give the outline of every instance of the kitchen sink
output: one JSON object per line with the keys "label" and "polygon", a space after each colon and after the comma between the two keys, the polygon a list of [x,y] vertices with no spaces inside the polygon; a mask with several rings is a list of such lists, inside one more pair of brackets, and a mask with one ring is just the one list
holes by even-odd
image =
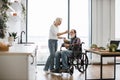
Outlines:
{"label": "kitchen sink", "polygon": [[30,45],[35,43],[33,42],[23,42],[21,43],[17,43],[20,44],[24,44],[24,46],[32,46]]}
{"label": "kitchen sink", "polygon": [[17,43],[20,44],[34,44],[34,42],[23,42],[21,43]]}

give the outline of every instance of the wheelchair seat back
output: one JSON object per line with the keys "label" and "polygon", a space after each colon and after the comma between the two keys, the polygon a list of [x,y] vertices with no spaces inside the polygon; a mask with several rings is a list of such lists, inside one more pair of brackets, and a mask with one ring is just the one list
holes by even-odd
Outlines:
{"label": "wheelchair seat back", "polygon": [[72,50],[73,52],[72,56],[76,57],[76,58],[80,56],[81,56],[82,50],[82,44],[84,44],[84,42],[83,42],[79,45],[75,46],[74,45]]}

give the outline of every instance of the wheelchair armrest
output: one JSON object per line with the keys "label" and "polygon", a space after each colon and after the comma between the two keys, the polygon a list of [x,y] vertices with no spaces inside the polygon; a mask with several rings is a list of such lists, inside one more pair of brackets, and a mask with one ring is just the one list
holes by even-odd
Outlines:
{"label": "wheelchair armrest", "polygon": [[84,42],[80,42],[82,43],[79,45],[77,45],[73,46],[72,50],[73,52],[73,56],[77,57],[78,56],[82,53],[82,44],[84,44]]}
{"label": "wheelchair armrest", "polygon": [[82,42],[78,45],[73,46],[72,50],[73,50],[74,52],[75,48],[80,48],[80,51],[82,49],[82,45],[86,43]]}
{"label": "wheelchair armrest", "polygon": [[77,58],[77,57],[81,55],[82,52],[80,51],[73,51],[72,55]]}

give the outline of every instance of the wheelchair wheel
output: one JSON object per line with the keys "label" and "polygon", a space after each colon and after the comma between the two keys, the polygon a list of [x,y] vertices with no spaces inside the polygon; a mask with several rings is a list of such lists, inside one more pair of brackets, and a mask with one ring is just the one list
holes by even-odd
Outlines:
{"label": "wheelchair wheel", "polygon": [[69,70],[70,75],[72,75],[74,71],[73,60],[72,56],[71,58],[68,58]]}
{"label": "wheelchair wheel", "polygon": [[70,75],[72,75],[74,71],[74,67],[72,66],[71,65],[69,71]]}
{"label": "wheelchair wheel", "polygon": [[77,66],[78,72],[79,70],[82,74],[85,70],[86,72],[86,70],[88,66],[88,58],[86,54],[85,53],[81,53],[81,55],[77,60]]}

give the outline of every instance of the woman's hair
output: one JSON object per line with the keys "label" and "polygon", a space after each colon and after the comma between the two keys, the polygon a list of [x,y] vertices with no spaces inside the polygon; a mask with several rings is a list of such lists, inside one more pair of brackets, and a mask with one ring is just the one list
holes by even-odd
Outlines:
{"label": "woman's hair", "polygon": [[55,19],[55,22],[60,21],[62,21],[62,18],[58,17]]}
{"label": "woman's hair", "polygon": [[54,26],[55,25],[57,26],[61,24],[62,20],[62,18],[57,17],[54,22]]}

